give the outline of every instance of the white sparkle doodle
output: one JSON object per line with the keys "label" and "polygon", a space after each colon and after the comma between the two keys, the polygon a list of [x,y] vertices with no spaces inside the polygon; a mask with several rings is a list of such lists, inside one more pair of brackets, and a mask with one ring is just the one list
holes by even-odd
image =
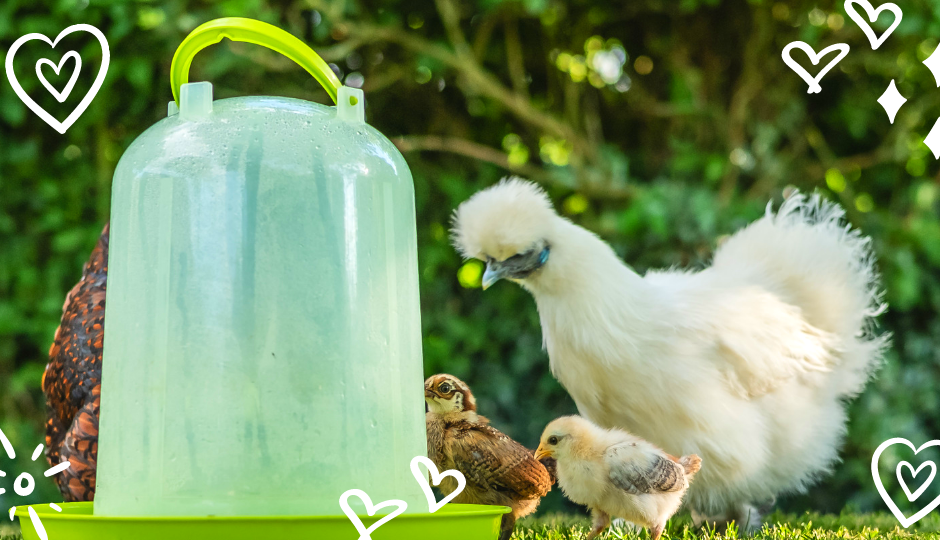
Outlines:
{"label": "white sparkle doodle", "polygon": [[897,89],[894,78],[893,78],[888,87],[877,101],[884,109],[888,115],[890,123],[893,124],[897,113],[900,108],[907,100]]}
{"label": "white sparkle doodle", "polygon": [[[13,492],[22,497],[30,496],[35,488],[35,479],[28,473],[24,472],[17,476],[14,482]],[[27,508],[30,519],[38,537],[42,540],[48,540],[48,536],[35,510],[31,506]],[[9,459],[15,459],[16,455],[11,443],[0,428],[0,443]],[[69,468],[70,463],[65,461],[45,471],[43,476],[50,477]],[[31,460],[35,461],[41,456],[44,448],[40,443],[32,453]],[[9,508],[9,515],[11,522],[14,518],[16,506]],[[48,505],[56,511],[61,512],[61,508],[54,504]],[[0,469],[0,477],[6,477],[6,473]],[[0,488],[0,496],[7,491]]]}

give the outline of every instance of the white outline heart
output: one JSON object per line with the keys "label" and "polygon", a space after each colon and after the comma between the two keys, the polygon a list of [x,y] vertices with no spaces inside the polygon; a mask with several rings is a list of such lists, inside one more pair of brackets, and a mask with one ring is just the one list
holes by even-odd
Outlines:
{"label": "white outline heart", "polygon": [[[339,503],[345,514],[355,527],[360,534],[359,540],[371,540],[371,533],[386,523],[404,512],[407,508],[407,502],[400,500],[391,500],[385,501],[373,506],[371,499],[364,491],[356,489],[352,489],[343,493],[339,499]],[[355,496],[361,499],[365,505],[369,516],[375,515],[378,510],[390,506],[397,506],[398,509],[388,514],[374,523],[371,527],[366,528],[357,514],[349,507],[348,500],[350,496]]]}
{"label": "white outline heart", "polygon": [[[850,48],[848,44],[842,43],[833,44],[823,49],[818,53],[807,43],[800,41],[795,41],[790,43],[783,49],[782,54],[783,61],[798,75],[809,85],[807,93],[818,93],[822,90],[819,83],[826,73],[846,56],[849,52]],[[818,65],[822,58],[832,51],[837,50],[842,51],[838,55],[817,74],[815,78],[811,76],[805,69],[790,56],[790,51],[795,48],[798,48],[807,54],[813,65]]]}
{"label": "white outline heart", "polygon": [[[6,75],[17,96],[38,116],[59,133],[63,135],[88,107],[103,84],[110,63],[110,53],[107,41],[103,33],[93,26],[86,24],[76,24],[66,28],[52,41],[43,34],[33,33],[22,36],[15,41],[7,53],[5,63]],[[98,73],[91,87],[82,100],[63,123],[55,119],[34,101],[29,96],[22,88],[15,76],[13,65],[14,55],[21,46],[28,41],[39,39],[45,42],[54,48],[62,38],[76,31],[87,31],[97,38],[102,48],[102,62]]]}
{"label": "white outline heart", "polygon": [[[69,96],[76,82],[81,69],[81,56],[75,51],[69,51],[60,60],[58,65],[45,58],[39,60],[36,64],[36,74],[42,84],[53,96],[59,103],[63,103]],[[76,65],[68,82],[62,92],[58,92],[48,81],[42,73],[41,69],[43,65],[47,65],[51,66],[57,76],[59,75],[63,65],[68,58],[75,58]]]}
{"label": "white outline heart", "polygon": [[[910,502],[915,501],[931,484],[937,472],[936,466],[933,461],[928,460],[923,463],[915,470],[913,466],[908,461],[903,461],[899,463],[896,469],[896,475],[901,486]],[[930,468],[930,473],[926,481],[924,481],[920,487],[912,493],[909,489],[901,473],[901,468],[906,467],[911,471],[912,479],[915,479],[923,468],[929,466]]]}
{"label": "white outline heart", "polygon": [[904,528],[909,527],[931,512],[940,505],[940,495],[919,511],[909,518],[905,517],[886,491],[880,476],[878,466],[878,461],[884,450],[893,445],[902,443],[906,445],[914,451],[915,455],[924,449],[935,446],[940,446],[940,440],[929,441],[920,447],[915,449],[914,445],[904,438],[892,438],[882,443],[876,450],[872,458],[871,469],[874,482],[879,493],[897,519]]}
{"label": "white outline heart", "polygon": [[[876,9],[866,0],[846,0],[844,4],[844,9],[851,19],[858,25],[869,40],[874,50],[878,49],[896,28],[900,24],[903,14],[900,7],[893,3],[888,3],[882,4]],[[865,9],[871,23],[876,22],[881,11],[886,10],[891,12],[895,15],[895,19],[892,25],[882,34],[880,38],[876,37],[873,29],[851,5],[857,4]]]}
{"label": "white outline heart", "polygon": [[[421,487],[428,501],[429,509],[430,513],[434,513],[456,497],[462,492],[466,485],[466,480],[463,474],[459,471],[453,469],[439,472],[435,464],[428,458],[421,456],[417,456],[411,460],[410,467],[413,475]],[[431,475],[431,479],[434,485],[439,485],[444,478],[448,476],[455,478],[458,483],[458,487],[453,492],[446,496],[439,502],[437,501],[426,477],[423,475],[418,467],[419,464],[423,464]]]}

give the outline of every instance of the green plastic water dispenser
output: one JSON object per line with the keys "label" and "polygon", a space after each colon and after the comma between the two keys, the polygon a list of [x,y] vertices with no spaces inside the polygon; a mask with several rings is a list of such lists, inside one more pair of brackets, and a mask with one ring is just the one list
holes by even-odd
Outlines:
{"label": "green plastic water dispenser", "polygon": [[[338,499],[348,488],[364,489],[374,501],[405,499],[411,512],[426,512],[427,504],[408,467],[413,456],[426,455],[413,177],[393,143],[363,121],[362,91],[341,86],[331,70],[303,42],[276,27],[245,19],[222,19],[200,26],[179,48],[172,67],[174,98],[167,116],[136,139],[117,165],[113,186],[97,487],[94,514],[104,516],[340,515]],[[338,102],[335,107],[283,97],[242,97],[213,101],[210,82],[186,83],[193,54],[224,37],[269,46],[294,59],[318,79]]]}

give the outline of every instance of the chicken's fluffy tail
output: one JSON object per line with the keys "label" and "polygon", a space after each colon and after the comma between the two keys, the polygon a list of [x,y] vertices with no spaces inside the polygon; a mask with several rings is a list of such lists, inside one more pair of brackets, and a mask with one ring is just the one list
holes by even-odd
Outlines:
{"label": "chicken's fluffy tail", "polygon": [[886,309],[870,240],[846,223],[843,208],[816,195],[809,196],[794,192],[775,213],[769,203],[765,216],[729,238],[716,252],[713,268],[738,283],[751,283],[772,291],[785,301],[800,308],[807,321],[814,326],[839,337],[837,355],[840,359],[830,383],[837,394],[848,397],[857,394],[880,363],[889,338],[887,334],[877,335],[875,318]]}

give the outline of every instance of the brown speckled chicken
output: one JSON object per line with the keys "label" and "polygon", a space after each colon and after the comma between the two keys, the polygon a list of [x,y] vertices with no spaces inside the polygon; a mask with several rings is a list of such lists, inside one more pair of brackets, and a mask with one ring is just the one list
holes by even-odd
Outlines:
{"label": "brown speckled chicken", "polygon": [[52,466],[66,460],[72,465],[66,470],[54,477],[66,502],[92,501],[95,493],[101,370],[109,233],[109,226],[106,225],[80,280],[68,294],[65,301],[60,325],[56,332],[42,384],[47,406],[46,439],[46,458]]}
{"label": "brown speckled chicken", "polygon": [[[426,416],[428,436],[428,456],[440,471],[456,469],[466,477],[466,488],[452,501],[456,503],[510,506],[513,512],[503,515],[500,540],[508,540],[512,533],[516,519],[534,512],[542,497],[548,493],[554,480],[543,464],[535,459],[534,453],[491,426],[486,418],[477,414],[475,400],[468,386],[457,378],[446,374],[437,374],[425,381],[425,398],[429,409]],[[446,495],[456,489],[456,481],[448,477],[441,481],[440,489]]]}

